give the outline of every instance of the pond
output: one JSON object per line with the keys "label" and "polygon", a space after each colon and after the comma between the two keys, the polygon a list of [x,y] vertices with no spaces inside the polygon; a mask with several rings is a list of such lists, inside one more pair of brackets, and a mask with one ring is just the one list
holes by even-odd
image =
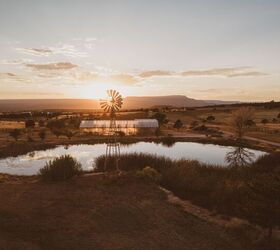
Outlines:
{"label": "pond", "polygon": [[[189,142],[177,142],[172,145],[167,146],[162,144],[151,142],[137,142],[137,143],[126,145],[121,145],[121,153],[126,153],[139,152],[159,155],[171,158],[177,160],[183,158],[197,160],[203,163],[219,165],[225,167],[236,164],[244,164],[255,161],[256,159],[265,154],[265,152],[249,149],[232,147],[230,146],[222,146],[211,144],[205,144]],[[79,145],[63,146],[58,146],[52,149],[32,152],[28,154],[15,157],[11,157],[0,160],[0,173],[6,173],[16,175],[32,175],[37,174],[39,169],[43,167],[47,161],[51,160],[56,157],[66,154],[68,154],[76,158],[82,165],[83,169],[88,171],[93,169],[94,159],[99,156],[105,153],[106,144],[96,144],[92,145],[83,144]]]}

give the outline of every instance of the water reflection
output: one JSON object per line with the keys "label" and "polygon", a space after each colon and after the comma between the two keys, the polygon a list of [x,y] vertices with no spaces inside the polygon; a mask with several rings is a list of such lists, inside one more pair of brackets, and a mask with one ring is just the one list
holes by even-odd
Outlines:
{"label": "water reflection", "polygon": [[[175,142],[177,143],[171,142],[165,143],[160,142],[156,143],[152,142],[139,142],[131,144],[121,144],[121,152],[122,154],[138,152],[139,153],[146,153],[170,158],[174,160],[185,159],[197,160],[202,163],[217,165],[224,167],[226,167],[230,164],[232,166],[248,164],[250,162],[265,154],[264,152],[243,148],[235,148],[227,146],[222,146],[210,144],[205,144],[189,142]],[[96,158],[105,153],[106,146],[103,142],[102,144],[87,145],[87,144],[76,145],[60,146],[47,150],[36,151],[28,154],[4,159],[0,159],[0,172],[12,174],[27,175],[37,174],[40,168],[44,166],[46,162],[60,156],[67,154],[71,155],[81,163],[84,170],[89,171],[93,169],[93,163]],[[250,157],[254,158],[249,160]]]}
{"label": "water reflection", "polygon": [[256,156],[254,152],[253,151],[243,147],[239,146],[240,147],[233,148],[235,149],[227,153],[225,157],[225,161],[227,162],[229,167],[242,167],[247,166],[253,163],[256,158]]}
{"label": "water reflection", "polygon": [[176,143],[175,139],[171,137],[164,137],[166,138],[162,138],[161,143],[163,146],[170,148]]}

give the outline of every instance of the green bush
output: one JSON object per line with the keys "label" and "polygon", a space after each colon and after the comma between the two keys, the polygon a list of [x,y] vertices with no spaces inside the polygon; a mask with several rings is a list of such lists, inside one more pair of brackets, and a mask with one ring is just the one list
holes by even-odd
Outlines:
{"label": "green bush", "polygon": [[152,181],[153,182],[159,183],[158,182],[160,181],[161,177],[160,173],[156,170],[155,169],[148,166],[147,166],[141,170],[137,171],[136,175],[137,177]]}
{"label": "green bush", "polygon": [[66,155],[55,158],[55,159],[48,162],[46,164],[39,172],[40,177],[45,181],[61,181],[65,180],[70,179],[75,176],[81,174],[82,171],[81,164],[75,159],[69,155]]}

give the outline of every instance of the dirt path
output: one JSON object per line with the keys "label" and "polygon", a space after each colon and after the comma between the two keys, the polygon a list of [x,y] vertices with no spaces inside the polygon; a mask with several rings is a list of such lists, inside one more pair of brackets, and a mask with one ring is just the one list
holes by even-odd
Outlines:
{"label": "dirt path", "polygon": [[247,222],[238,218],[230,218],[232,217],[225,218],[218,214],[214,214],[210,211],[204,208],[197,206],[186,200],[183,200],[176,196],[170,191],[164,188],[160,187],[161,190],[165,193],[166,193],[168,202],[175,205],[179,205],[185,212],[192,214],[201,219],[221,226],[232,227],[248,224]]}
{"label": "dirt path", "polygon": [[[253,137],[249,136],[245,136],[242,138],[249,140],[261,143],[263,143],[274,146],[279,147],[280,147],[280,143],[270,141],[266,140]],[[225,134],[229,136],[234,136],[234,134],[230,132],[226,131],[221,131]]]}

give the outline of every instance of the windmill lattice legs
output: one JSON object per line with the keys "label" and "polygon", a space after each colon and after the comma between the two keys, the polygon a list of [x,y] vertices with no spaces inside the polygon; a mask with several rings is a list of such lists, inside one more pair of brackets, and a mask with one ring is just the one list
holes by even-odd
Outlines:
{"label": "windmill lattice legs", "polygon": [[104,165],[104,171],[106,171],[108,162],[108,159],[111,158],[115,160],[115,167],[118,171],[119,169],[118,165],[120,154],[120,144],[121,143],[117,142],[117,133],[116,135],[117,129],[116,124],[114,119],[112,119],[110,124],[110,128],[108,141],[106,147],[106,153]]}

